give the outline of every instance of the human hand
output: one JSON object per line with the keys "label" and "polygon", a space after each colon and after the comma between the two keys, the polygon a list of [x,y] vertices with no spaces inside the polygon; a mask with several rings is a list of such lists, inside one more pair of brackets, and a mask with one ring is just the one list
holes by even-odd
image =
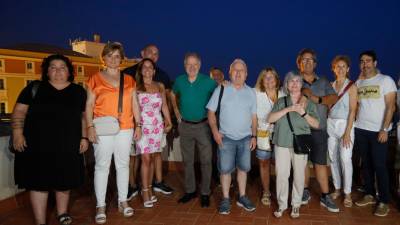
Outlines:
{"label": "human hand", "polygon": [[342,146],[347,149],[349,149],[350,148],[352,143],[350,135],[350,133],[346,132],[345,132],[342,137],[341,140],[342,138]]}
{"label": "human hand", "polygon": [[312,93],[311,89],[307,88],[302,88],[302,94],[306,96],[308,97],[306,98],[310,98],[311,95],[312,97]]}
{"label": "human hand", "polygon": [[79,153],[82,154],[87,151],[89,144],[89,143],[88,139],[84,138],[82,138],[80,142],[80,149]]}
{"label": "human hand", "polygon": [[383,143],[387,142],[388,138],[388,132],[384,131],[380,131],[378,134],[378,141],[379,143]]}
{"label": "human hand", "polygon": [[17,134],[19,135],[14,135],[13,138],[13,146],[15,150],[19,152],[23,152],[27,146],[25,138],[23,135],[24,134]]}
{"label": "human hand", "polygon": [[97,136],[94,126],[91,126],[90,128],[89,126],[87,132],[89,141],[93,143],[97,143]]}
{"label": "human hand", "polygon": [[164,128],[164,133],[168,133],[172,128],[172,124],[170,123],[165,123]]}
{"label": "human hand", "polygon": [[134,136],[133,137],[135,141],[141,140],[140,139],[142,135],[142,131],[141,127],[137,126],[136,127],[134,132]]}
{"label": "human hand", "polygon": [[257,141],[256,137],[252,137],[250,143],[250,150],[252,151],[256,149]]}
{"label": "human hand", "polygon": [[215,141],[218,145],[218,146],[222,147],[223,145],[222,138],[223,140],[223,134],[221,134],[218,130],[217,132],[213,132],[213,137]]}

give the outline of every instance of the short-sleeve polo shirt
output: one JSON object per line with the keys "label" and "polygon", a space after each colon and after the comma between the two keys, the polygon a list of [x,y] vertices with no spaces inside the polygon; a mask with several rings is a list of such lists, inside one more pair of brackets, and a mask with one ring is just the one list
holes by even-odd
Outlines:
{"label": "short-sleeve polo shirt", "polygon": [[179,96],[179,107],[182,118],[189,121],[200,121],[207,117],[207,111],[206,106],[216,86],[216,82],[209,77],[203,74],[199,73],[194,81],[190,82],[187,74],[180,75],[176,79],[172,89],[175,94]]}

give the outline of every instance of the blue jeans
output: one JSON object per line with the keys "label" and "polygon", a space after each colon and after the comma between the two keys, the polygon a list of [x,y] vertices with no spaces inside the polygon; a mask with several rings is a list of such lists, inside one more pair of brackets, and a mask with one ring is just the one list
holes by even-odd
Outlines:
{"label": "blue jeans", "polygon": [[238,140],[233,140],[225,136],[222,141],[223,145],[219,146],[218,153],[218,169],[221,174],[229,174],[233,172],[235,168],[237,168],[244,172],[248,172],[251,168],[250,159],[251,161],[251,152],[250,148],[251,136]]}

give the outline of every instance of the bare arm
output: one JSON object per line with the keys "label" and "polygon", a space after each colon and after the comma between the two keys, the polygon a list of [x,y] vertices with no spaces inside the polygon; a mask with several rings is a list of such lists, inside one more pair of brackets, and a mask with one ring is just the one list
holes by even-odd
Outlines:
{"label": "bare arm", "polygon": [[163,84],[161,83],[160,82],[160,86],[162,98],[162,112],[164,116],[165,124],[164,132],[167,133],[171,130],[172,126],[172,124],[169,110],[167,98],[168,94],[167,90],[165,89]]}
{"label": "bare arm", "polygon": [[338,99],[338,95],[336,94],[331,94],[324,96],[319,97],[319,96],[314,95],[310,89],[308,88],[303,88],[302,91],[302,93],[306,96],[312,101],[317,104],[319,104],[319,98],[321,98],[321,104],[327,105],[328,106],[332,105],[336,103]]}
{"label": "bare arm", "polygon": [[89,140],[85,138],[87,138],[87,129],[86,116],[86,112],[83,112],[82,115],[81,123],[82,125],[82,137],[80,141],[80,153],[84,153],[88,148]]}
{"label": "bare arm", "polygon": [[11,123],[13,135],[13,143],[14,149],[20,152],[24,151],[25,147],[27,146],[26,143],[25,138],[23,135],[24,123],[29,107],[29,105],[18,103],[17,102],[13,110],[13,112],[11,118]]}
{"label": "bare arm", "polygon": [[141,137],[141,123],[140,125],[141,117],[138,102],[137,94],[136,92],[136,88],[134,88],[132,92],[132,109],[134,117],[135,127],[134,138],[136,141],[140,139]]}
{"label": "bare arm", "polygon": [[267,122],[270,123],[274,123],[279,120],[282,116],[287,115],[285,114],[289,112],[289,107],[287,107],[275,112],[270,112],[267,118]]}
{"label": "bare arm", "polygon": [[253,150],[255,149],[257,144],[255,136],[256,136],[257,130],[257,115],[255,114],[253,115],[252,116],[252,124],[251,128],[252,132],[252,136],[250,144],[250,149]]}
{"label": "bare arm", "polygon": [[96,96],[88,87],[87,92],[86,108],[85,112],[86,120],[87,136],[90,142],[95,143],[97,143],[97,137],[96,132],[94,128],[93,119],[93,111],[96,99]]}
{"label": "bare arm", "polygon": [[349,114],[347,119],[347,123],[344,134],[343,134],[342,138],[344,147],[349,148],[351,144],[351,140],[350,136],[353,125],[355,119],[357,108],[357,88],[354,84],[349,88],[348,93],[349,91]]}
{"label": "bare arm", "polygon": [[174,94],[172,90],[170,95],[171,99],[171,103],[176,117],[179,123],[181,120],[181,115],[179,111],[179,109],[177,103],[177,98],[175,94],[175,92]]}
{"label": "bare arm", "polygon": [[378,141],[382,143],[386,142],[388,139],[388,132],[382,130],[385,128],[388,128],[390,125],[393,115],[395,108],[395,106],[396,92],[390,92],[384,96],[385,104],[385,111],[383,123],[381,130],[378,135]]}

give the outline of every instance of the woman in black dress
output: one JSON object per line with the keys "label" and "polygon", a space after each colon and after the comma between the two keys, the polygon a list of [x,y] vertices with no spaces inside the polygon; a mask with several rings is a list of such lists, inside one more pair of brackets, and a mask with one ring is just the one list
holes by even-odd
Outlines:
{"label": "woman in black dress", "polygon": [[67,213],[70,190],[84,184],[84,165],[82,153],[88,149],[88,140],[86,134],[86,126],[84,113],[85,109],[86,93],[82,87],[72,82],[74,78],[72,64],[67,57],[60,55],[51,55],[45,58],[41,66],[42,72],[42,80],[33,82],[23,89],[18,98],[12,114],[13,144],[17,152],[15,158],[15,181],[19,188],[24,188],[30,191],[30,198],[35,219],[37,224],[45,224],[48,192],[55,191],[56,196],[58,220],[62,224],[72,224],[72,217]]}

